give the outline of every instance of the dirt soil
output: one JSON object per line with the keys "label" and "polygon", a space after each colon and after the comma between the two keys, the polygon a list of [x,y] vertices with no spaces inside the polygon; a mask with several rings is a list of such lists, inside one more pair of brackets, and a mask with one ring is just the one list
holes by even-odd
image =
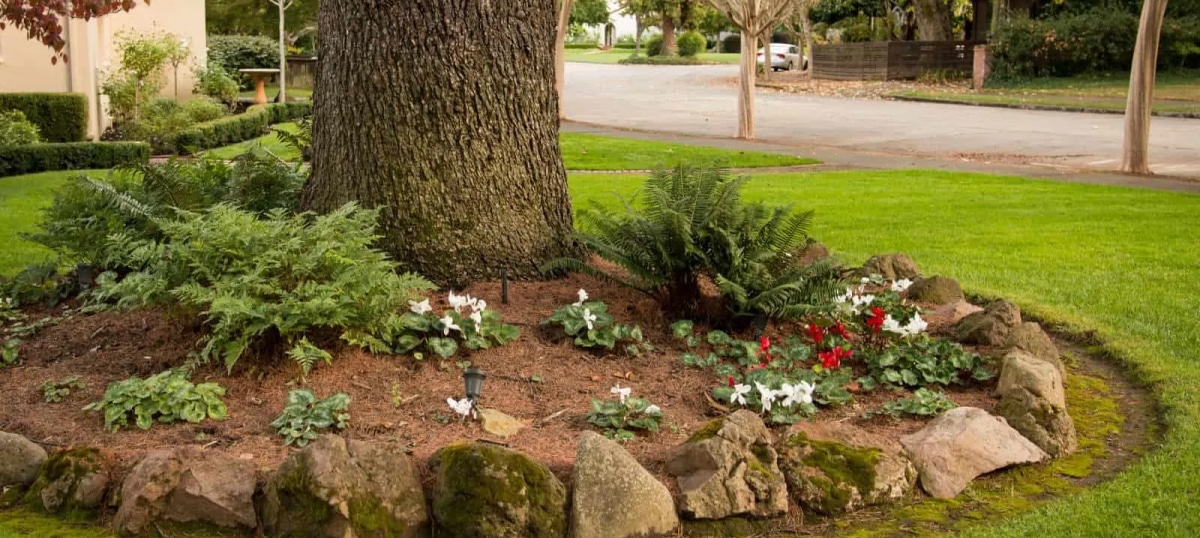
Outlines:
{"label": "dirt soil", "polygon": [[[134,376],[144,377],[184,363],[201,338],[201,333],[154,310],[123,313],[74,314],[26,339],[20,350],[21,366],[0,369],[0,430],[18,433],[53,450],[87,444],[111,450],[121,468],[129,468],[147,449],[194,444],[254,461],[263,471],[276,467],[292,451],[268,425],[283,409],[288,391],[303,384],[322,397],[342,391],[351,395],[351,426],[343,436],[395,443],[408,447],[420,464],[444,444],[482,439],[505,444],[545,463],[568,484],[580,431],[591,428],[585,420],[590,398],[608,399],[614,383],[632,387],[634,396],[644,396],[664,410],[663,430],[628,443],[625,447],[653,473],[674,489],[664,470],[664,460],[697,429],[722,413],[705,397],[719,381],[710,372],[684,367],[678,356],[684,349],[668,335],[668,323],[653,301],[633,291],[583,275],[560,280],[510,284],[510,304],[502,304],[499,283],[480,283],[464,291],[484,299],[522,332],[520,339],[506,346],[457,356],[453,361],[372,355],[354,348],[338,349],[333,365],[319,365],[303,382],[296,364],[280,358],[252,368],[246,357],[231,376],[220,366],[203,367],[192,375],[193,382],[216,381],[226,388],[229,419],[198,424],[156,424],[146,432],[135,428],[106,432],[100,415],[80,408],[101,398],[107,384]],[[594,300],[604,300],[618,323],[639,324],[657,351],[638,357],[593,353],[574,348],[568,339],[553,339],[538,325],[556,308],[574,301],[578,289],[585,288]],[[525,420],[530,425],[510,440],[489,436],[474,422],[460,423],[445,404],[448,397],[462,397],[461,367],[466,360],[488,373],[480,404]],[[816,421],[847,421],[894,439],[920,429],[926,421],[878,416],[864,420],[863,413],[906,394],[881,390],[856,396],[852,405],[821,410]],[[965,387],[948,387],[947,393],[958,405],[994,409],[993,382]],[[44,403],[40,384],[78,374],[87,385],[60,403]],[[770,326],[768,336],[804,335],[798,325]],[[448,310],[442,294],[434,311]]]}
{"label": "dirt soil", "polygon": [[[856,99],[870,99],[875,100],[886,99],[888,95],[896,92],[916,90],[965,92],[970,90],[972,82],[968,79],[960,79],[932,82],[925,82],[909,80],[873,81],[847,81],[820,79],[814,79],[810,75],[797,72],[772,72],[765,80],[760,74],[756,79],[756,84],[759,88],[788,93]],[[736,78],[732,81],[736,84]]]}

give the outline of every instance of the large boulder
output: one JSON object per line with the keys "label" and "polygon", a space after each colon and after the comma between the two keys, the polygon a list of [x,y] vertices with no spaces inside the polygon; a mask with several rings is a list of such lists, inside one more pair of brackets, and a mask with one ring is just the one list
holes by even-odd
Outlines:
{"label": "large boulder", "polygon": [[985,311],[982,307],[970,303],[965,300],[958,300],[938,307],[923,318],[933,327],[941,328],[954,326],[969,315]]}
{"label": "large boulder", "polygon": [[1074,424],[1066,409],[1065,396],[1061,375],[1054,365],[1037,359],[1021,351],[1014,351],[1005,357],[997,389],[1000,401],[996,409],[997,413],[1006,419],[1008,424],[1053,457],[1061,457],[1075,450],[1078,445]]}
{"label": "large boulder", "polygon": [[413,537],[427,535],[429,521],[419,475],[408,457],[398,445],[345,439],[325,434],[285,460],[267,482],[262,508],[262,522],[269,536],[351,538],[376,537]]}
{"label": "large boulder", "polygon": [[24,501],[49,513],[75,513],[95,510],[102,506],[109,484],[113,465],[111,456],[94,447],[82,447],[51,454],[40,468],[36,479],[25,496]]}
{"label": "large boulder", "polygon": [[771,435],[757,414],[747,410],[740,410],[724,418],[713,421],[699,430],[667,460],[667,471],[676,478],[681,492],[679,510],[686,516],[698,519],[718,519],[736,515],[748,515],[762,517],[776,516],[788,512],[787,490]]}
{"label": "large boulder", "polygon": [[435,479],[432,494],[432,511],[438,534],[455,538],[563,538],[567,529],[566,513],[567,496],[565,487],[545,466],[518,452],[490,444],[475,443],[449,445],[437,451],[428,462]]}
{"label": "large boulder", "polygon": [[619,444],[591,431],[584,431],[580,438],[574,470],[574,487],[571,506],[571,535],[575,538],[626,538],[669,535],[680,525],[672,496],[668,489],[644,468]]}
{"label": "large boulder", "polygon": [[1006,344],[1012,329],[1021,324],[1021,316],[1019,308],[1012,303],[1005,300],[997,300],[988,304],[983,311],[966,316],[956,325],[954,333],[956,339],[962,343],[989,346],[1002,346]]}
{"label": "large boulder", "polygon": [[1050,336],[1046,333],[1037,322],[1024,322],[1012,329],[1009,334],[1004,347],[1008,350],[1017,350],[1022,351],[1037,359],[1053,365],[1065,381],[1066,371],[1060,353]]}
{"label": "large boulder", "polygon": [[786,479],[789,493],[804,509],[827,515],[837,515],[871,505],[889,504],[903,500],[911,491],[916,479],[916,472],[897,442],[883,439],[852,425],[843,423],[818,423],[804,422],[793,427],[779,449],[780,465]]}
{"label": "large boulder", "polygon": [[829,259],[831,255],[827,247],[818,242],[812,242],[807,245],[800,253],[797,257],[799,265],[810,266],[820,261]]}
{"label": "large boulder", "polygon": [[934,276],[917,280],[907,289],[907,298],[922,303],[941,305],[963,300],[965,297],[960,285],[957,281],[951,278],[942,276]]}
{"label": "large boulder", "polygon": [[954,498],[977,476],[1014,465],[1044,461],[1049,455],[1007,424],[1003,418],[992,416],[980,408],[960,407],[946,412],[928,423],[923,429],[901,438],[900,442],[917,470],[921,486],[930,495],[937,498]]}
{"label": "large boulder", "polygon": [[165,528],[181,525],[192,531],[202,527],[251,531],[258,526],[253,499],[256,487],[255,467],[252,462],[193,447],[151,451],[127,475],[121,489],[121,504],[113,523],[120,533],[134,535],[153,535]]}
{"label": "large boulder", "polygon": [[879,275],[888,280],[895,280],[904,279],[915,280],[921,275],[918,266],[909,256],[899,253],[891,253],[871,257],[864,264],[860,271],[864,276]]}
{"label": "large boulder", "polygon": [[40,468],[47,459],[47,453],[42,447],[17,434],[0,432],[0,492],[12,488],[25,488],[34,482]]}

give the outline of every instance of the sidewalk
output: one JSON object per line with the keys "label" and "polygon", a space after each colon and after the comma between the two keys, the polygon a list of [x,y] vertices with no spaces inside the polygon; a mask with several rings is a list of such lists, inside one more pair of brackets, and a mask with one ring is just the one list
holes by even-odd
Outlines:
{"label": "sidewalk", "polygon": [[[1079,170],[1057,165],[1033,165],[991,162],[961,158],[936,158],[924,156],[851,151],[841,148],[790,145],[769,140],[744,140],[728,138],[683,135],[674,133],[617,128],[574,121],[564,120],[559,129],[564,132],[582,133],[731,149],[787,154],[820,159],[825,164],[801,167],[798,171],[838,169],[936,169],[1019,176],[1033,178],[1101,185],[1143,188],[1156,190],[1200,194],[1200,180],[1155,176],[1147,177]],[[769,173],[770,169],[755,169],[753,173]]]}

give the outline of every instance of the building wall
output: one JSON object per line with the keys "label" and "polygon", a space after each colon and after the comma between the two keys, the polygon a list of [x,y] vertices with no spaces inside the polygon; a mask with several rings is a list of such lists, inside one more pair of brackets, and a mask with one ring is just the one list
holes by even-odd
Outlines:
{"label": "building wall", "polygon": [[[95,138],[109,125],[103,98],[97,94],[106,72],[113,71],[119,62],[113,37],[122,32],[142,33],[158,31],[172,33],[187,41],[194,58],[178,68],[178,94],[182,99],[191,98],[194,82],[192,65],[203,65],[207,62],[204,0],[170,0],[139,4],[129,12],[116,13],[88,21],[70,20],[64,27],[69,62],[51,63],[52,51],[38,42],[27,39],[24,32],[10,27],[0,31],[0,92],[77,92],[89,96],[89,136]],[[172,96],[176,93],[174,70],[168,65],[165,70],[167,82],[162,90],[165,95]]]}

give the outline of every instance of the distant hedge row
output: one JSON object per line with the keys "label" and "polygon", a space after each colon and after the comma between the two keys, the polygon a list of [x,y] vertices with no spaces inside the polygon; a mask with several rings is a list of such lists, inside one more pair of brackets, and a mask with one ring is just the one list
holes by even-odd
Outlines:
{"label": "distant hedge row", "polygon": [[75,142],[87,140],[88,106],[86,95],[76,93],[0,93],[0,110],[19,110],[25,115],[26,119],[37,126],[42,140],[48,142]]}
{"label": "distant hedge row", "polygon": [[149,144],[142,142],[68,142],[66,143],[40,143],[5,147],[0,149],[0,177],[28,174],[48,171],[98,169],[110,168],[129,163],[144,163],[149,161],[151,151]]}
{"label": "distant hedge row", "polygon": [[244,113],[194,125],[178,133],[175,138],[174,145],[177,154],[185,155],[208,149],[224,146],[256,138],[266,133],[270,125],[295,120],[311,113],[311,103],[305,102],[295,103],[275,103],[251,106]]}

